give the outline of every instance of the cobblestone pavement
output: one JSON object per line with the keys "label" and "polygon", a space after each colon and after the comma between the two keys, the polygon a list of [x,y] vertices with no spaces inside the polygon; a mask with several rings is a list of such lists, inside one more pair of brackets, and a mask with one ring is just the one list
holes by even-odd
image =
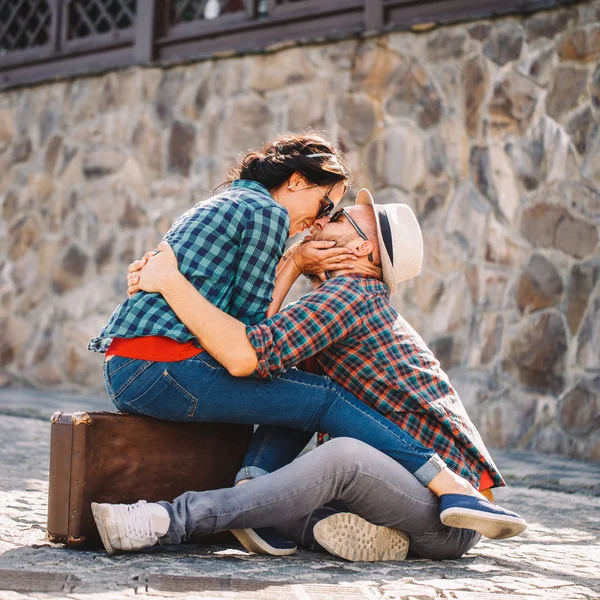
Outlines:
{"label": "cobblestone pavement", "polygon": [[[481,542],[460,560],[439,562],[418,560],[395,563],[348,563],[325,554],[303,551],[292,557],[278,558],[247,554],[237,544],[214,546],[189,545],[143,554],[109,557],[104,552],[72,551],[44,540],[48,482],[49,416],[58,405],[75,410],[77,402],[64,397],[41,397],[36,409],[29,406],[32,395],[19,398],[0,392],[0,600],[23,600],[28,598],[121,599],[143,594],[153,598],[205,598],[326,600],[330,598],[494,600],[501,597],[559,599],[600,598],[600,524],[599,465],[520,453],[493,452],[512,486],[499,492],[502,504],[521,513],[530,523],[524,535],[510,540]],[[109,408],[105,400],[86,399],[85,408]]]}

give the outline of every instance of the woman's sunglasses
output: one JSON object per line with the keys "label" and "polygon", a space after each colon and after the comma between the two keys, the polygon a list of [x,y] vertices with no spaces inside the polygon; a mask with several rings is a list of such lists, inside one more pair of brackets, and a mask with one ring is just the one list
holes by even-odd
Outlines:
{"label": "woman's sunglasses", "polygon": [[329,215],[330,215],[335,206],[334,202],[329,198],[329,194],[332,190],[335,185],[334,184],[324,193],[320,186],[316,185],[317,188],[323,193],[323,197],[320,202],[319,210],[317,214],[316,219],[320,219]]}

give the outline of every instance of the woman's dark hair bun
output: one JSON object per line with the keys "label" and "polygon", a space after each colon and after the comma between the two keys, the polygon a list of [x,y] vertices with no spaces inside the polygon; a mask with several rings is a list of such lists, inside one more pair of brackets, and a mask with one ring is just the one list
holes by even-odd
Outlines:
{"label": "woman's dark hair bun", "polygon": [[340,182],[349,183],[351,175],[350,170],[343,157],[324,136],[314,132],[303,134],[289,134],[280,136],[274,140],[263,145],[260,149],[251,151],[243,157],[238,166],[230,170],[228,182],[240,179],[256,181],[272,191],[284,184],[294,172],[298,172],[309,182],[317,185],[330,186]]}

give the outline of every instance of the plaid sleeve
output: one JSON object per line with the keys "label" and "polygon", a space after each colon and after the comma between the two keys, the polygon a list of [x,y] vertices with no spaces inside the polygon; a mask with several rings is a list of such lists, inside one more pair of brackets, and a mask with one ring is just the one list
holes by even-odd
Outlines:
{"label": "plaid sleeve", "polygon": [[350,284],[342,279],[325,282],[318,290],[307,295],[261,324],[246,329],[248,337],[257,354],[258,365],[253,375],[259,378],[273,378],[339,340],[351,334],[360,324],[365,312],[365,301]]}
{"label": "plaid sleeve", "polygon": [[289,218],[286,210],[278,206],[254,210],[245,225],[239,245],[237,256],[237,266],[229,314],[250,324],[257,323],[264,319],[269,305],[272,299],[277,264],[282,256],[289,231]]}

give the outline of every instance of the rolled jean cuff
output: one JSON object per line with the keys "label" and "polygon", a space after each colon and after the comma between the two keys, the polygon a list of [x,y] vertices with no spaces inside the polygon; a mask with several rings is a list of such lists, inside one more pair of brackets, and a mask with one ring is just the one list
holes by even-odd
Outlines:
{"label": "rolled jean cuff", "polygon": [[234,485],[243,480],[256,478],[269,473],[269,472],[259,467],[253,466],[248,466],[246,467],[242,467],[238,473],[235,478]]}
{"label": "rolled jean cuff", "polygon": [[446,467],[446,465],[442,458],[435,453],[423,466],[413,473],[414,477],[424,486],[428,486],[433,478]]}
{"label": "rolled jean cuff", "polygon": [[165,501],[156,502],[165,508],[168,513],[170,521],[169,528],[166,534],[158,538],[158,544],[162,546],[165,545],[179,544],[184,537],[185,533],[184,531],[177,531],[174,529],[175,517],[171,504]]}

